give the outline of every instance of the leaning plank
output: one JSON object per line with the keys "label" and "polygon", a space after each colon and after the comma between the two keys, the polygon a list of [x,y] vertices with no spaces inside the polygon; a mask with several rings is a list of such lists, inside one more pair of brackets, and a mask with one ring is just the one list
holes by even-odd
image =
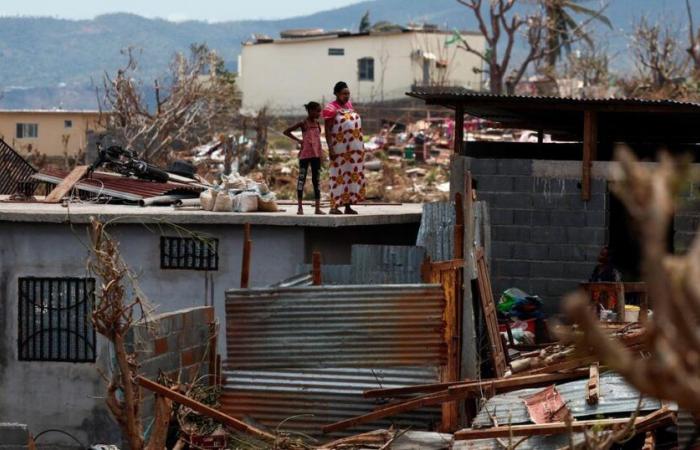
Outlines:
{"label": "leaning plank", "polygon": [[446,392],[442,392],[435,394],[431,394],[375,410],[369,413],[327,425],[322,428],[323,433],[327,433],[342,430],[366,423],[382,419],[394,415],[428,406],[440,404],[453,400]]}
{"label": "leaning plank", "polygon": [[517,377],[492,379],[479,382],[472,382],[459,385],[449,386],[448,391],[451,396],[462,394],[468,394],[485,391],[486,392],[492,391],[499,393],[526,388],[537,387],[544,384],[549,384],[553,382],[573,380],[583,378],[588,374],[588,370],[578,370],[566,373],[557,373],[519,376]]}
{"label": "leaning plank", "polygon": [[59,203],[62,199],[75,185],[78,182],[85,176],[88,170],[88,165],[79,165],[74,168],[45,198],[44,202],[49,203]]}
{"label": "leaning plank", "polygon": [[477,278],[478,289],[490,344],[491,355],[495,376],[502,377],[505,375],[507,363],[505,354],[498,325],[497,312],[490,280],[490,276],[487,265],[483,248],[478,248],[476,254]]}
{"label": "leaning plank", "polygon": [[273,435],[251,426],[237,419],[172,390],[162,385],[141,376],[136,376],[136,382],[141,386],[175,402],[188,407],[197,412],[220,422],[238,431],[243,432],[262,440],[270,442],[274,442],[276,438]]}
{"label": "leaning plank", "polygon": [[[478,429],[467,429],[459,431],[455,433],[455,440],[464,440],[483,439],[502,438],[512,436],[523,436],[550,435],[566,433],[571,431],[578,432],[594,427],[599,428],[608,428],[618,426],[624,426],[630,422],[631,418],[623,418],[619,419],[610,419],[573,421],[570,425],[564,422],[558,422],[534,425],[522,425],[500,426],[490,428]],[[642,417],[637,417],[634,422],[636,426],[642,424],[647,423],[646,416]]]}
{"label": "leaning plank", "polygon": [[586,401],[588,405],[594,405],[598,404],[599,394],[599,386],[600,382],[599,373],[599,367],[597,363],[590,365],[589,375],[589,379],[587,384]]}

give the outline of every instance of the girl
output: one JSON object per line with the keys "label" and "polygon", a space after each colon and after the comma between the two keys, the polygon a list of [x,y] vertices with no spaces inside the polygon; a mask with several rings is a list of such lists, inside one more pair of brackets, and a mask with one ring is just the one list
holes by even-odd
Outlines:
{"label": "girl", "polygon": [[[320,204],[319,171],[320,172],[322,154],[320,136],[320,126],[318,122],[321,112],[320,104],[312,101],[304,105],[307,112],[307,118],[303,121],[296,124],[283,131],[285,135],[299,143],[301,147],[299,155],[300,161],[300,165],[297,189],[298,208],[297,215],[303,215],[303,209],[302,202],[305,183],[309,166],[311,167],[312,182],[315,196],[315,214],[320,215],[325,214],[321,211]],[[302,132],[302,139],[296,138],[291,132],[300,129]]]}
{"label": "girl", "polygon": [[333,92],[336,96],[336,100],[328,104],[323,111],[326,137],[329,147],[330,161],[331,214],[343,214],[339,208],[340,204],[345,207],[344,214],[358,214],[351,206],[364,200],[365,190],[364,161],[364,148],[360,115],[354,109],[350,100],[350,93],[347,83],[340,81],[334,87]]}

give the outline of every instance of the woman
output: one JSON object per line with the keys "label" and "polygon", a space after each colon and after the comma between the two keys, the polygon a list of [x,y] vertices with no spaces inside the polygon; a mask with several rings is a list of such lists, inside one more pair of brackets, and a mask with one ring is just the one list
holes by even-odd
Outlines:
{"label": "woman", "polygon": [[344,205],[344,214],[358,214],[350,207],[364,199],[365,191],[364,160],[364,148],[360,115],[354,110],[350,100],[350,92],[346,83],[341,81],[334,86],[334,93],[336,100],[328,104],[324,109],[322,115],[325,121],[325,133],[329,149],[330,165],[331,214],[343,214],[338,206]]}

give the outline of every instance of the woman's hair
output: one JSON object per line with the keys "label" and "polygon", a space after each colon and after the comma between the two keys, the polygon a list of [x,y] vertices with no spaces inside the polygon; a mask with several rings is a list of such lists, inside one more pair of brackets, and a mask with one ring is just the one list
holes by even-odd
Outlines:
{"label": "woman's hair", "polygon": [[317,102],[313,101],[311,101],[304,105],[304,106],[307,112],[309,112],[313,110],[320,109],[321,105]]}
{"label": "woman's hair", "polygon": [[348,88],[348,87],[347,83],[343,81],[340,81],[336,83],[333,90],[334,95],[336,95],[342,91],[344,89]]}

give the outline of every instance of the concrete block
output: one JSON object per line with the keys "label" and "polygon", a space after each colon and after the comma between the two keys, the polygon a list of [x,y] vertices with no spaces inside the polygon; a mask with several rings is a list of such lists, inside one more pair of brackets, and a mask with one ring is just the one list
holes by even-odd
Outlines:
{"label": "concrete block", "polygon": [[532,160],[504,159],[500,159],[498,162],[498,174],[503,175],[532,175]]}
{"label": "concrete block", "polygon": [[161,355],[167,352],[169,347],[168,342],[168,338],[166,337],[163,337],[155,339],[154,346],[154,351],[155,355]]}
{"label": "concrete block", "polygon": [[588,262],[567,262],[563,264],[559,263],[559,267],[563,267],[563,274],[562,278],[574,280],[578,282],[584,282],[588,280],[595,266]]}
{"label": "concrete block", "polygon": [[494,175],[498,173],[498,160],[492,159],[485,159],[472,158],[470,161],[470,169],[473,175]]}
{"label": "concrete block", "polygon": [[[512,249],[512,257],[515,259],[542,261],[549,259],[549,245],[542,245],[527,243],[515,244]],[[492,245],[492,252],[493,250],[493,243]]]}
{"label": "concrete block", "polygon": [[532,226],[549,226],[551,222],[550,218],[551,214],[551,210],[534,210],[531,215],[532,219]]}
{"label": "concrete block", "polygon": [[543,261],[541,262],[530,262],[530,271],[529,276],[535,278],[545,278],[550,279],[563,278],[564,269],[562,262],[551,262]]}
{"label": "concrete block", "polygon": [[591,211],[606,210],[607,208],[608,201],[607,199],[609,194],[601,193],[592,193],[589,201],[583,201],[579,195],[578,201],[573,203],[571,207],[574,208],[583,206],[587,211]]}
{"label": "concrete block", "polygon": [[509,277],[522,277],[522,278],[530,276],[530,271],[531,263],[527,261],[517,260],[502,260],[498,262],[499,270],[499,275]]}
{"label": "concrete block", "polygon": [[534,192],[534,178],[527,176],[517,176],[513,178],[513,191],[519,193],[530,193]]}
{"label": "concrete block", "polygon": [[543,227],[532,227],[530,242],[535,243],[560,243],[565,241],[567,237],[565,228]]}
{"label": "concrete block", "polygon": [[513,256],[513,252],[516,247],[513,244],[501,242],[492,242],[491,247],[491,257],[497,259],[509,259]]}
{"label": "concrete block", "polygon": [[492,225],[513,225],[513,219],[514,215],[513,210],[507,209],[490,209],[490,221]]}
{"label": "concrete block", "polygon": [[530,227],[526,226],[492,226],[492,237],[493,241],[522,243],[520,242],[528,242],[530,239],[531,233]]}
{"label": "concrete block", "polygon": [[550,225],[558,227],[569,227],[584,226],[586,222],[586,213],[582,211],[550,211]]}
{"label": "concrete block", "polygon": [[591,181],[591,193],[597,193],[606,194],[608,191],[608,183],[606,179],[598,178],[592,178]]}
{"label": "concrete block", "polygon": [[570,205],[569,196],[564,194],[532,194],[532,207],[536,210],[550,210],[554,209],[559,210],[570,209]]}
{"label": "concrete block", "polygon": [[687,215],[677,215],[674,217],[674,221],[673,225],[675,230],[685,232],[696,232],[700,226],[700,216],[691,215]]}
{"label": "concrete block", "polygon": [[180,366],[180,355],[176,352],[170,352],[165,354],[143,361],[141,368],[143,372],[157,374],[159,370],[165,372],[173,370]]}
{"label": "concrete block", "polygon": [[606,211],[588,211],[583,213],[585,217],[585,226],[590,227],[603,227],[603,228],[608,226],[608,215]]}
{"label": "concrete block", "polygon": [[27,425],[15,423],[0,423],[0,444],[7,445],[12,445],[27,446],[29,438],[29,433]]}
{"label": "concrete block", "polygon": [[506,192],[510,193],[513,192],[513,177],[496,175],[491,175],[487,176],[482,176],[476,177],[478,191],[483,192]]}
{"label": "concrete block", "polygon": [[528,226],[533,224],[532,220],[533,210],[513,210],[513,225],[520,226]]}
{"label": "concrete block", "polygon": [[530,209],[532,208],[532,196],[528,194],[519,193],[501,193],[494,196],[491,204],[494,208]]}
{"label": "concrete block", "polygon": [[573,244],[602,245],[605,243],[606,231],[604,228],[573,227],[572,227],[568,227],[566,230],[566,242]]}
{"label": "concrete block", "polygon": [[546,295],[547,289],[547,284],[549,280],[544,278],[529,278],[531,291],[527,292],[530,293],[528,294],[541,296]]}
{"label": "concrete block", "polygon": [[578,287],[578,283],[570,280],[565,280],[558,279],[554,280],[547,280],[547,290],[546,295],[553,298],[562,298],[565,294],[574,290]]}

